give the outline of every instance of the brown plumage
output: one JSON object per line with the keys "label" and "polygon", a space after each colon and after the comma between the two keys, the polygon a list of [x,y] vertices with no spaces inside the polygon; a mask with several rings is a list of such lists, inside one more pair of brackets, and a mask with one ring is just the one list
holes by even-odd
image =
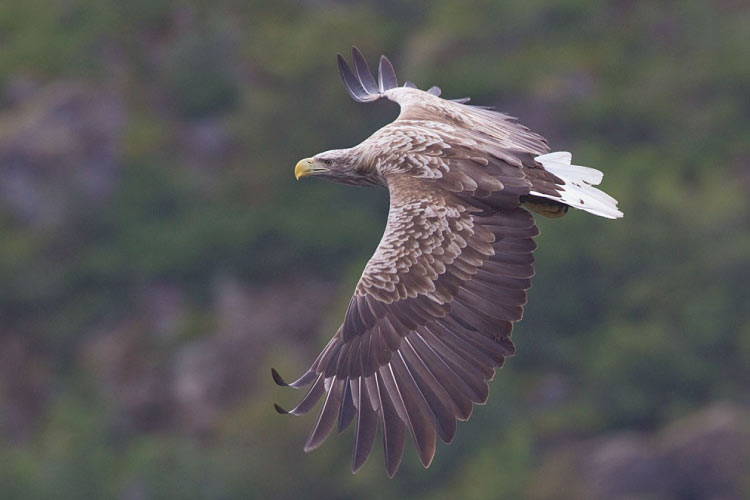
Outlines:
{"label": "brown plumage", "polygon": [[522,206],[556,217],[572,206],[609,218],[621,217],[615,200],[592,186],[602,180],[600,171],[571,165],[569,153],[548,153],[546,140],[500,113],[466,104],[468,99],[450,101],[440,98],[440,88],[421,91],[409,82],[399,88],[391,62],[381,56],[377,81],[359,51],[353,48],[354,71],[339,55],[339,67],[347,90],[356,101],[365,102],[386,98],[401,105],[400,117],[354,148],[325,152],[297,163],[296,177],[314,175],[349,184],[386,186],[390,193],[390,209],[384,235],[358,283],[340,328],[304,375],[289,385],[273,370],[276,383],[293,387],[312,386],[297,407],[288,412],[276,406],[278,412],[299,415],[309,412],[322,397],[322,408],[304,450],[318,448],[336,425],[339,431],[356,422],[352,470],[361,468],[370,452],[379,426],[382,433],[387,474],[393,476],[401,463],[407,431],[412,437],[420,459],[426,468],[432,462],[438,437],[448,443],[454,438],[457,420],[468,420],[474,404],[483,404],[488,396],[488,381],[515,349],[510,337],[513,323],[521,319],[533,270],[534,237],[539,233],[532,216]]}

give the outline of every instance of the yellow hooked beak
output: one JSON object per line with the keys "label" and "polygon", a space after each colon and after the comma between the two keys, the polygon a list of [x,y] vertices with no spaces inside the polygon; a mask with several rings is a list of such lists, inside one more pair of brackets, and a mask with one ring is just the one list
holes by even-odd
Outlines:
{"label": "yellow hooked beak", "polygon": [[295,176],[297,180],[303,177],[329,171],[329,169],[321,165],[312,158],[306,158],[301,160],[296,164],[295,169]]}
{"label": "yellow hooked beak", "polygon": [[312,166],[313,162],[313,158],[306,158],[301,160],[296,164],[294,174],[295,172],[295,178],[298,180],[303,177],[311,174],[313,169]]}
{"label": "yellow hooked beak", "polygon": [[323,164],[323,162],[314,158],[305,158],[297,163],[295,167],[295,176],[298,181],[302,177],[314,175],[323,174],[331,170]]}

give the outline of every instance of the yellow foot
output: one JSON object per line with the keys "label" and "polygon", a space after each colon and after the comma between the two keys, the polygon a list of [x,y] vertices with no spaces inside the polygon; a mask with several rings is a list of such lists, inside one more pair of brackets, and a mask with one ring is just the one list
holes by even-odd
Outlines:
{"label": "yellow foot", "polygon": [[521,205],[533,212],[537,213],[549,218],[558,218],[563,216],[566,214],[569,207],[566,205],[552,201],[548,202],[544,201],[525,201]]}

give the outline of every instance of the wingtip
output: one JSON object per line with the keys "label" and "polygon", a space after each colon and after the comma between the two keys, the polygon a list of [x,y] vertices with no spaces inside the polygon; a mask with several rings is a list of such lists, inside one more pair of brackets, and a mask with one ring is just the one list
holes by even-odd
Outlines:
{"label": "wingtip", "polygon": [[436,441],[428,443],[428,446],[416,446],[417,455],[420,462],[423,466],[426,469],[430,467],[433,461],[436,451]]}
{"label": "wingtip", "polygon": [[[372,95],[364,86],[359,76],[354,73],[349,65],[341,54],[337,54],[337,60],[340,73],[342,80],[347,91],[354,100],[360,102],[366,102],[377,99],[379,95]],[[356,62],[356,57],[355,60],[355,71],[357,71]]]}
{"label": "wingtip", "polygon": [[312,443],[308,441],[305,445],[303,449],[304,453],[309,453],[313,451],[319,447],[322,443],[322,441],[318,443]]}
{"label": "wingtip", "polygon": [[366,462],[366,460],[364,460],[360,462],[353,462],[352,467],[352,474],[356,474],[363,466]]}
{"label": "wingtip", "polygon": [[392,63],[385,55],[381,55],[379,62],[378,81],[381,93],[394,88],[398,87],[398,83]]}
{"label": "wingtip", "polygon": [[273,379],[276,384],[283,387],[287,387],[289,386],[280,375],[275,368],[271,368],[271,372],[272,376]]}
{"label": "wingtip", "polygon": [[345,68],[348,69],[348,64],[342,54],[338,53],[337,54],[337,63],[341,74],[342,72],[342,78],[345,71]]}
{"label": "wingtip", "polygon": [[274,404],[274,408],[278,414],[286,415],[290,413],[279,405],[275,403]]}
{"label": "wingtip", "polygon": [[352,46],[352,59],[358,80],[367,93],[371,96],[379,96],[379,88],[377,83],[362,52],[355,46]]}
{"label": "wingtip", "polygon": [[401,464],[401,460],[400,459],[391,464],[387,463],[386,464],[386,472],[388,476],[389,479],[391,479],[395,476],[399,469]]}

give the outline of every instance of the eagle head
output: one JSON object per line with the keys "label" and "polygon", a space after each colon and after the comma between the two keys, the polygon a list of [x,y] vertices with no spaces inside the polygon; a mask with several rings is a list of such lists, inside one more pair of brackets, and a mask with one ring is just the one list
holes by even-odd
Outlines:
{"label": "eagle head", "polygon": [[371,185],[378,182],[371,175],[371,169],[366,168],[360,155],[356,154],[355,148],[332,150],[320,153],[312,157],[300,160],[295,167],[295,176],[297,180],[307,176],[318,176],[342,183],[360,185]]}

